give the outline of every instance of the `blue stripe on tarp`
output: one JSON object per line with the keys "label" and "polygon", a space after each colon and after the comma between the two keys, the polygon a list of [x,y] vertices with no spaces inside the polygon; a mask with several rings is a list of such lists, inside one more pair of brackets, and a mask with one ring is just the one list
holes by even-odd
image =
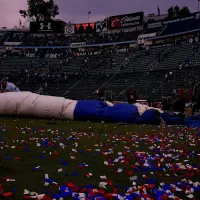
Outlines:
{"label": "blue stripe on tarp", "polygon": [[175,114],[171,113],[170,115],[167,113],[164,113],[160,114],[162,119],[164,120],[166,124],[171,125],[184,125],[188,127],[199,127],[200,129],[200,116],[188,117],[187,116],[184,120],[180,118],[180,117]]}
{"label": "blue stripe on tarp", "polygon": [[183,125],[183,123],[184,125],[183,120],[181,120],[180,116],[177,115],[173,113],[169,114],[170,113],[160,113],[161,118],[163,119],[166,124],[171,125]]}
{"label": "blue stripe on tarp", "polygon": [[184,123],[186,126],[191,127],[200,127],[200,116],[192,116],[194,117],[189,117],[185,118]]}
{"label": "blue stripe on tarp", "polygon": [[116,104],[112,107],[109,106],[104,102],[99,101],[95,100],[79,100],[77,104],[74,111],[74,118],[75,120],[84,121],[94,121],[99,122],[103,121],[108,122],[113,122],[134,123],[155,124],[159,124],[160,122],[159,114],[157,111],[153,110],[149,110],[145,112],[142,116],[139,115],[137,107],[134,105],[129,104],[125,104],[119,103],[121,104]]}
{"label": "blue stripe on tarp", "polygon": [[114,122],[118,123],[119,122],[127,123],[150,124],[159,124],[160,122],[160,117],[164,120],[166,124],[171,125],[185,125],[189,127],[200,127],[200,116],[194,117],[186,117],[184,121],[179,116],[174,113],[159,113],[158,111],[151,109],[147,111],[141,116],[139,115],[137,107],[135,105],[127,104],[116,104],[112,107],[109,106],[104,102],[99,101],[95,100],[80,100],[77,104],[74,111],[74,118],[75,120],[84,121],[90,121],[99,122],[103,121],[108,122]]}

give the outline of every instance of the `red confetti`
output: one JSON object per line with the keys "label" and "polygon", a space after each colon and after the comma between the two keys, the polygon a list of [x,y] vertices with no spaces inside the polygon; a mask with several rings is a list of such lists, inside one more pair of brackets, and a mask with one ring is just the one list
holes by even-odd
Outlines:
{"label": "red confetti", "polygon": [[126,174],[129,175],[133,175],[133,172],[131,171],[127,171]]}
{"label": "red confetti", "polygon": [[51,200],[51,197],[50,197],[46,195],[44,195],[43,200]]}
{"label": "red confetti", "polygon": [[104,190],[100,189],[99,188],[98,193],[103,195],[104,194],[106,193]]}
{"label": "red confetti", "polygon": [[24,196],[24,199],[31,199],[31,197],[29,196]]}
{"label": "red confetti", "polygon": [[6,192],[2,194],[4,195],[2,196],[6,197],[10,197],[12,194],[12,192]]}
{"label": "red confetti", "polygon": [[3,187],[1,183],[0,186],[0,195],[3,191]]}
{"label": "red confetti", "polygon": [[107,180],[107,184],[112,186],[113,184],[111,180]]}
{"label": "red confetti", "polygon": [[54,155],[58,156],[60,153],[56,151],[55,150]]}
{"label": "red confetti", "polygon": [[72,182],[69,182],[65,185],[67,185],[67,187],[72,188],[77,186]]}

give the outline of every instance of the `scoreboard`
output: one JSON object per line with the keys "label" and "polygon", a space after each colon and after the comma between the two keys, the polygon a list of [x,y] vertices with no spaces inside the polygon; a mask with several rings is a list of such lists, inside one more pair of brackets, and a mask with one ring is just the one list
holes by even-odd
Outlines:
{"label": "scoreboard", "polygon": [[75,24],[75,33],[80,34],[95,33],[96,31],[96,23],[85,23],[83,24]]}

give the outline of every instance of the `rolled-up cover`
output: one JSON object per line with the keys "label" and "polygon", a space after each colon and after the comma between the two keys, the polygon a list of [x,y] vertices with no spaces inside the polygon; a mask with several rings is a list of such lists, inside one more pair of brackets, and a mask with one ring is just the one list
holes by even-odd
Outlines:
{"label": "rolled-up cover", "polygon": [[39,117],[43,118],[62,119],[68,119],[73,120],[74,118],[74,110],[76,106],[77,102],[77,101],[73,100],[69,100],[62,97],[58,97],[39,95],[34,93],[28,92],[20,92],[16,93],[14,92],[11,92],[7,93],[1,93],[0,96],[0,115],[11,115],[22,116]]}
{"label": "rolled-up cover", "polygon": [[164,113],[159,109],[149,107],[145,105],[137,104],[133,104],[135,105],[125,103],[112,105],[111,103],[94,100],[81,100],[77,101],[63,98],[64,97],[57,97],[41,95],[29,92],[11,92],[7,93],[0,93],[0,115],[13,116],[26,116],[42,118],[59,119],[63,119],[89,121],[102,122],[100,121],[109,122],[117,122],[145,124],[158,124],[161,122],[161,118],[168,124],[183,124],[179,117],[175,116],[170,116]]}

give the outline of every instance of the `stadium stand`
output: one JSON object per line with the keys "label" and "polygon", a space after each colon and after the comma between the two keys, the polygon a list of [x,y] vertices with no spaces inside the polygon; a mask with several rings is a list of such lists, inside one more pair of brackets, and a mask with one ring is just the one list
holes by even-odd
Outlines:
{"label": "stadium stand", "polygon": [[[102,88],[111,93],[112,99],[116,101],[126,101],[126,92],[129,87],[136,90],[140,97],[146,99],[150,98],[157,101],[161,100],[162,95],[171,96],[176,89],[180,86],[190,87],[199,80],[199,71],[198,66],[200,65],[199,46],[199,13],[195,13],[188,17],[181,19],[165,20],[144,24],[144,29],[140,27],[124,31],[114,31],[99,33],[77,34],[34,34],[30,32],[17,30],[1,32],[1,43],[5,45],[1,48],[1,76],[6,76],[18,85],[22,91],[28,90],[49,95],[60,96],[73,99],[91,99],[95,98],[97,89]],[[138,40],[139,36],[143,37],[144,34],[146,36],[140,41]],[[175,33],[177,37],[169,37]],[[72,44],[81,46],[71,46]],[[188,30],[192,33],[187,34]]]}
{"label": "stadium stand", "polygon": [[[195,70],[199,63],[199,55],[193,60],[193,45],[182,42],[180,46],[178,45],[175,50],[170,46],[148,49],[150,50],[138,50],[134,52],[129,52],[127,61],[125,61],[127,53],[119,52],[106,52],[104,56],[99,56],[91,55],[87,57],[82,56],[78,57],[72,56],[71,60],[68,64],[61,58],[27,58],[22,55],[11,55],[2,61],[1,72],[6,76],[11,76],[18,75],[22,76],[20,81],[22,90],[26,90],[37,91],[42,85],[46,85],[43,92],[46,94],[50,94],[77,99],[93,98],[95,90],[102,86],[113,92],[113,99],[125,100],[125,92],[128,87],[135,88],[142,96],[147,97],[151,93],[153,99],[159,99],[162,91],[162,84],[165,79],[166,74],[171,70],[176,69],[176,85],[180,85],[193,79],[190,77],[186,78],[186,75],[197,73],[199,72]],[[170,80],[167,87],[165,87],[164,94],[169,95],[173,90],[174,84],[173,80]],[[189,57],[191,60],[188,68],[180,69],[179,71],[179,65],[184,64]],[[145,83],[149,83],[147,88]],[[112,59],[108,59],[110,55]],[[62,66],[60,71],[60,66]]]}
{"label": "stadium stand", "polygon": [[[133,31],[126,33],[122,32],[110,34],[89,34],[82,36],[83,35],[72,36],[74,37],[68,36],[61,36],[57,35],[51,36],[34,36],[26,35],[22,36],[21,40],[23,41],[22,45],[25,46],[63,46],[64,43],[67,46],[75,42],[86,42],[86,44],[99,44],[115,42],[122,42],[126,41],[137,40],[138,35],[142,33],[142,31]],[[15,40],[17,40],[16,37]]]}

